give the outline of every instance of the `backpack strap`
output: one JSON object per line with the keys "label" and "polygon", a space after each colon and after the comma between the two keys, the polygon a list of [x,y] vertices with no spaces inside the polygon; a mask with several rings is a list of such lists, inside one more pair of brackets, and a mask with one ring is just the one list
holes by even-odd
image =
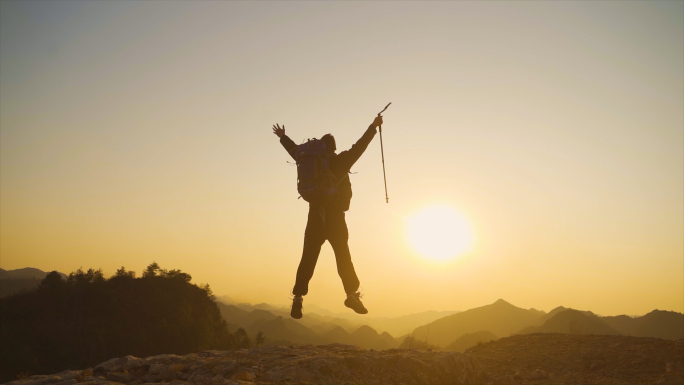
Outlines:
{"label": "backpack strap", "polygon": [[[344,178],[348,178],[349,176],[348,172],[346,175],[341,178],[338,178],[338,180],[336,184],[335,185],[336,187],[339,186],[339,185]],[[336,175],[335,177],[337,178]]]}

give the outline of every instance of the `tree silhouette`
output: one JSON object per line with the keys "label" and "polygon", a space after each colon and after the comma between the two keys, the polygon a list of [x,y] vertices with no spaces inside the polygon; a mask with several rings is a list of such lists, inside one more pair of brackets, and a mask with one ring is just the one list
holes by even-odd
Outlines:
{"label": "tree silhouette", "polygon": [[145,269],[141,278],[135,278],[135,273],[122,267],[107,280],[100,269],[76,270],[64,281],[57,272],[50,272],[35,290],[0,299],[0,382],[11,380],[21,372],[52,373],[68,369],[89,367],[111,358],[128,355],[147,356],[165,353],[183,354],[208,349],[231,349],[251,346],[251,342],[243,328],[233,334],[229,333],[226,322],[221,316],[208,285],[201,287],[191,283],[191,276],[179,270],[164,270],[155,261]]}
{"label": "tree silhouette", "polygon": [[251,346],[251,341],[246,331],[241,327],[236,330],[235,334],[236,342],[236,346],[239,348],[250,348]]}
{"label": "tree silhouette", "polygon": [[255,346],[258,347],[261,345],[263,345],[265,341],[265,337],[263,332],[260,330],[259,330],[256,335],[255,338]]}

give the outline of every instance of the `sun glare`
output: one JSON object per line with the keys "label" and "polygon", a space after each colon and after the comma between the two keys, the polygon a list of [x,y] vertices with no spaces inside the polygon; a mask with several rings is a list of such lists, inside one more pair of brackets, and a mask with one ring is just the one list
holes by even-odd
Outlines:
{"label": "sun glare", "polygon": [[406,232],[409,243],[421,256],[435,260],[448,260],[468,251],[472,247],[473,236],[470,224],[462,215],[453,208],[447,205],[434,205],[422,209],[406,220]]}

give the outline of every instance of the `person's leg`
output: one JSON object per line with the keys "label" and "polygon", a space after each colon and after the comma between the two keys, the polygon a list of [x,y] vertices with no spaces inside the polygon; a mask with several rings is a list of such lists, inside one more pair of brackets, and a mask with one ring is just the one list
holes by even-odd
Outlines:
{"label": "person's leg", "polygon": [[347,297],[343,304],[360,314],[367,314],[368,311],[360,300],[360,293],[357,292],[360,284],[353,265],[348,245],[348,230],[346,224],[344,211],[333,212],[329,211],[326,223],[326,235],[334,250],[337,264],[338,272],[342,280]]}
{"label": "person's leg", "polygon": [[292,292],[296,296],[305,296],[308,292],[308,284],[313,274],[322,245],[325,241],[325,233],[324,228],[325,222],[320,209],[310,207],[307,224],[305,232],[304,243],[302,257],[297,272],[295,285]]}
{"label": "person's leg", "polygon": [[326,228],[327,237],[334,251],[337,265],[338,274],[342,280],[345,292],[349,295],[356,293],[359,287],[360,283],[353,265],[348,244],[348,230],[345,219],[345,214],[342,210],[336,212],[329,210],[327,215]]}

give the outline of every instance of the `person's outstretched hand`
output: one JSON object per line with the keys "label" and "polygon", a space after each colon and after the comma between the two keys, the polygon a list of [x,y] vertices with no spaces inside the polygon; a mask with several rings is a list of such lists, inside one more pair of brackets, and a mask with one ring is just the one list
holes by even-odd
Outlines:
{"label": "person's outstretched hand", "polygon": [[285,135],[285,126],[280,127],[279,124],[275,124],[273,127],[273,133],[279,137],[280,138]]}
{"label": "person's outstretched hand", "polygon": [[382,116],[377,116],[374,120],[372,124],[370,125],[373,127],[377,127],[382,125],[383,123],[383,121]]}

